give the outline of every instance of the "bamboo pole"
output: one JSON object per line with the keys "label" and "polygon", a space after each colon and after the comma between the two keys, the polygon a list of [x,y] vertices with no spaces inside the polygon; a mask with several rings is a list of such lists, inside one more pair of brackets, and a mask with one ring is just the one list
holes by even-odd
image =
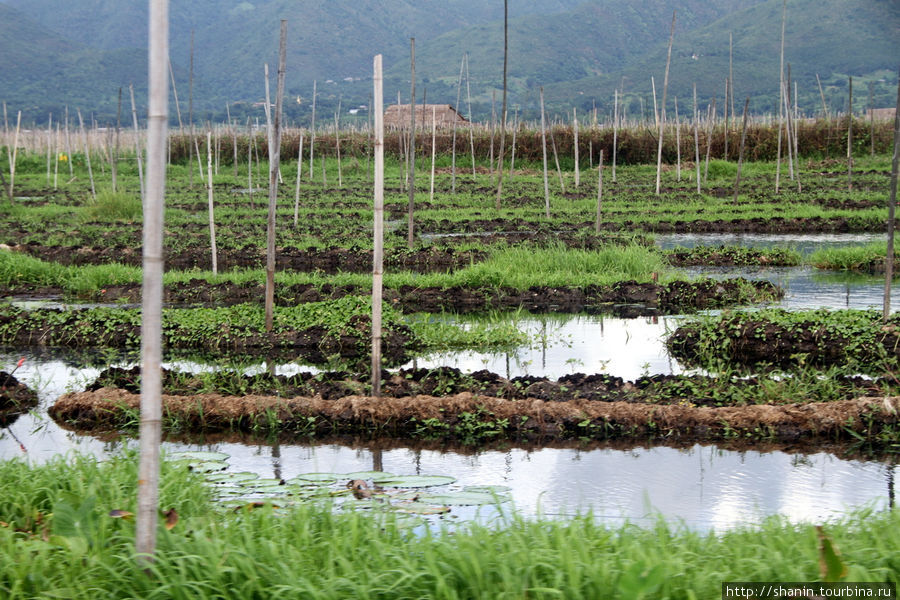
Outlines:
{"label": "bamboo pole", "polygon": [[415,87],[415,39],[414,37],[410,39],[411,94],[410,101],[410,115],[409,168],[408,207],[408,220],[407,243],[410,250],[414,249],[414,215],[415,189],[415,141],[416,137],[415,120],[416,104],[415,100],[416,96]]}
{"label": "bamboo pole", "polygon": [[489,175],[492,186],[494,183],[494,140],[496,116],[495,103],[495,90],[492,90],[491,95],[491,116],[489,128],[490,135],[489,136],[490,140],[489,153]]}
{"label": "bamboo pole", "polygon": [[297,177],[296,176],[295,192],[294,215],[293,224],[295,228],[298,227],[299,213],[300,186],[302,167],[303,148],[304,140],[304,134],[301,129],[298,154]]}
{"label": "bamboo pole", "polygon": [[739,149],[739,153],[733,201],[736,205],[738,201],[739,188],[745,144],[746,134],[749,103],[749,95],[745,101],[745,105],[743,110],[742,123],[742,129]]}
{"label": "bamboo pole", "polygon": [[598,176],[598,188],[597,207],[595,223],[595,232],[598,236],[601,231],[601,215],[602,205],[603,183],[603,150],[601,149],[599,153]]}
{"label": "bamboo pole", "polygon": [[[667,59],[662,92],[661,107],[658,124],[658,145],[657,162],[656,185],[656,195],[660,196],[661,184],[662,154],[664,131],[666,118],[665,107],[670,65],[671,61],[671,54],[674,36],[674,31],[676,20],[676,13],[673,9],[673,14],[670,32],[667,55]],[[655,92],[654,94],[654,103],[655,101]]]}
{"label": "bamboo pole", "polygon": [[817,84],[819,91],[823,109],[823,118],[828,119],[828,109],[820,79],[818,73],[816,73]]}
{"label": "bamboo pole", "polygon": [[14,200],[14,184],[16,168],[18,144],[21,122],[21,110],[19,110],[17,114],[17,122],[12,147],[11,156],[8,152],[10,179],[8,186],[8,193],[11,204]]}
{"label": "bamboo pole", "polygon": [[[451,191],[455,196],[456,192],[456,150],[457,128],[457,119],[454,118],[452,130],[451,169]],[[461,88],[464,62],[464,58],[461,60],[459,76],[457,86],[457,97],[455,107],[458,111],[461,97]]]}
{"label": "bamboo pole", "polygon": [[[56,134],[54,142],[54,169],[53,186],[54,190],[58,189],[58,178],[59,156],[60,132],[60,125],[57,119],[56,128]],[[142,200],[143,198],[143,180],[141,177],[141,184]]]}
{"label": "bamboo pole", "polygon": [[514,172],[515,155],[516,147],[516,142],[518,126],[518,106],[517,104],[514,114],[513,134],[511,146],[511,162],[509,172],[509,178],[512,179]]}
{"label": "bamboo pole", "polygon": [[71,143],[69,127],[69,118],[68,105],[65,106],[65,149],[68,159],[67,161],[69,169],[70,179],[74,180],[73,159],[71,149]]}
{"label": "bamboo pole", "polygon": [[383,253],[384,176],[384,145],[382,56],[379,54],[374,57],[373,71],[375,137],[374,148],[374,198],[373,263],[372,314],[372,350],[371,355],[372,395],[377,398],[381,398],[381,365]]}
{"label": "bamboo pole", "polygon": [[847,158],[848,180],[848,191],[852,191],[852,166],[853,158],[852,154],[853,114],[853,85],[852,76],[850,76],[848,86],[848,110],[847,143]]}
{"label": "bamboo pole", "polygon": [[775,181],[775,194],[780,193],[780,183],[782,150],[782,131],[785,119],[783,98],[784,90],[784,53],[785,39],[786,17],[786,0],[783,0],[783,4],[781,34],[779,82],[779,120],[777,142],[776,172]]}
{"label": "bamboo pole", "polygon": [[708,182],[708,172],[712,142],[713,124],[716,112],[716,100],[714,96],[708,112],[707,136],[706,143],[706,150],[704,172],[704,183]]}
{"label": "bamboo pole", "polygon": [[214,213],[214,196],[212,170],[211,134],[208,130],[207,135],[207,178],[208,202],[209,231],[210,235],[211,259],[212,272],[214,276],[218,274],[217,263],[217,252]]}
{"label": "bamboo pole", "polygon": [[[273,121],[269,128],[269,188],[267,230],[266,288],[265,297],[265,324],[266,332],[271,334],[273,329],[274,313],[275,232],[275,224],[278,178],[280,158],[281,132],[281,124],[284,89],[286,54],[287,20],[282,19],[281,24],[279,50],[279,60],[275,104],[275,113]],[[266,81],[268,107],[268,77]]]}
{"label": "bamboo pole", "polygon": [[553,126],[548,127],[550,135],[551,145],[554,157],[556,169],[561,190],[561,193],[565,194],[565,189],[564,182],[559,161],[558,156],[557,146],[555,142],[555,137],[553,131]]}
{"label": "bamboo pole", "polygon": [[617,145],[618,129],[619,122],[618,105],[618,92],[617,88],[614,92],[614,107],[613,130],[612,166],[612,182],[616,184]]}
{"label": "bamboo pole", "polygon": [[508,88],[507,84],[508,62],[508,0],[504,0],[504,51],[503,74],[503,86],[501,116],[501,135],[498,164],[498,184],[496,198],[496,209],[500,210],[503,183],[505,146],[506,138],[506,123],[508,116],[507,110]]}
{"label": "bamboo pole", "polygon": [[430,193],[429,200],[432,204],[434,200],[435,167],[436,155],[436,109],[433,104],[432,119],[431,162],[430,185]]}
{"label": "bamboo pole", "polygon": [[120,87],[118,91],[118,103],[116,124],[115,133],[115,140],[114,149],[111,161],[112,190],[114,194],[117,190],[118,164],[120,149],[120,132],[121,122],[122,100],[122,88]]}
{"label": "bamboo pole", "polygon": [[87,136],[80,108],[76,111],[78,115],[86,161],[91,187],[91,192],[92,198],[96,199],[96,194],[93,174],[91,166],[90,153]]}
{"label": "bamboo pole", "polygon": [[472,169],[473,181],[476,179],[476,163],[474,143],[474,137],[471,101],[470,85],[469,72],[468,53],[464,53],[466,77],[467,97],[467,108],[470,120],[470,123],[468,128],[471,153]]}
{"label": "bamboo pole", "polygon": [[317,92],[316,88],[318,82],[314,79],[312,106],[311,125],[310,154],[310,158],[309,181],[312,182],[314,174],[314,149],[316,126],[316,104]]}
{"label": "bamboo pole", "polygon": [[900,155],[900,77],[898,77],[898,87],[894,125],[892,168],[888,208],[889,206],[887,241],[887,247],[885,263],[885,286],[883,312],[883,320],[887,321],[890,315],[891,289],[893,274],[894,250],[895,211],[898,181],[898,155]]}
{"label": "bamboo pole", "polygon": [[543,161],[543,178],[545,201],[545,215],[548,220],[550,218],[549,205],[549,195],[548,172],[547,156],[546,137],[546,127],[544,107],[543,85],[540,89],[541,126],[542,151]]}
{"label": "bamboo pole", "polygon": [[147,195],[143,210],[143,273],[141,343],[142,350],[140,420],[140,454],[137,487],[136,552],[145,562],[152,562],[156,541],[159,477],[159,456],[161,435],[161,330],[163,257],[162,246],[166,167],[166,146],[168,113],[166,67],[168,52],[168,0],[150,0],[149,29],[149,106],[148,131]]}
{"label": "bamboo pole", "polygon": [[226,110],[228,122],[232,135],[233,165],[233,175],[236,179],[238,176],[238,159],[237,136],[236,128],[230,114],[230,107],[229,103],[226,103]]}
{"label": "bamboo pole", "polygon": [[338,187],[342,189],[342,175],[341,160],[340,137],[340,129],[339,118],[341,107],[341,101],[339,97],[338,111],[335,115],[335,135],[336,151],[338,175]]}
{"label": "bamboo pole", "polygon": [[797,159],[797,168],[794,170],[793,162],[796,154],[793,150],[793,139],[794,135],[793,118],[789,105],[789,92],[785,90],[784,98],[785,110],[787,116],[786,127],[787,134],[786,139],[786,143],[788,147],[788,158],[791,168],[791,178],[796,178],[798,186],[798,191],[802,191],[802,185],[799,176],[799,159]]}
{"label": "bamboo pole", "polygon": [[141,194],[142,200],[146,198],[144,176],[143,160],[142,155],[142,145],[140,141],[140,134],[134,94],[133,85],[129,85],[130,97],[131,101],[133,126],[135,133],[135,148]]}
{"label": "bamboo pole", "polygon": [[675,119],[676,143],[677,160],[676,161],[676,179],[679,183],[681,180],[681,153],[680,130],[681,131],[678,107],[677,96],[674,97]]}
{"label": "bamboo pole", "polygon": [[695,164],[697,194],[701,195],[700,161],[699,144],[699,109],[697,99],[696,83],[694,83],[693,88],[694,127]]}
{"label": "bamboo pole", "polygon": [[46,173],[46,182],[49,187],[50,183],[51,163],[52,141],[53,130],[52,128],[53,120],[51,111],[48,118],[47,139],[47,145],[46,164],[47,168]]}
{"label": "bamboo pole", "polygon": [[577,108],[573,107],[573,122],[574,166],[575,170],[574,175],[574,187],[577,189],[580,183],[579,156],[578,137],[578,131]]}
{"label": "bamboo pole", "polygon": [[870,136],[870,156],[874,157],[875,153],[875,137],[874,114],[873,91],[873,82],[870,81],[868,85],[869,97],[869,114]]}

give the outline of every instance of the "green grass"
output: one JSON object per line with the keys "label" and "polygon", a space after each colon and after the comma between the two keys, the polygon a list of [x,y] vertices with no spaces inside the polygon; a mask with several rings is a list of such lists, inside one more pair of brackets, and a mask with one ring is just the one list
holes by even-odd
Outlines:
{"label": "green grass", "polygon": [[810,263],[817,268],[821,269],[845,271],[867,271],[876,266],[883,266],[887,252],[886,241],[862,246],[857,246],[842,248],[833,248],[818,250],[812,253],[809,258]]}
{"label": "green grass", "polygon": [[[0,478],[6,491],[0,506],[0,555],[17,559],[0,561],[0,593],[5,599],[56,598],[95,600],[99,598],[191,599],[209,598],[360,599],[594,598],[719,598],[722,581],[821,581],[817,533],[812,524],[795,525],[778,518],[720,534],[695,532],[661,523],[646,528],[630,525],[608,528],[588,514],[565,520],[528,520],[509,514],[494,526],[462,525],[447,533],[438,530],[412,531],[398,527],[391,515],[339,514],[319,505],[234,511],[216,508],[198,477],[173,465],[162,465],[160,509],[175,508],[180,518],[170,532],[160,526],[154,563],[139,563],[134,552],[134,521],[109,517],[110,510],[136,511],[136,470],[133,456],[103,462],[69,455],[36,467],[18,459],[0,463]],[[847,570],[846,581],[897,582],[900,571],[900,513],[863,510],[824,525],[825,535],[839,550]]]}

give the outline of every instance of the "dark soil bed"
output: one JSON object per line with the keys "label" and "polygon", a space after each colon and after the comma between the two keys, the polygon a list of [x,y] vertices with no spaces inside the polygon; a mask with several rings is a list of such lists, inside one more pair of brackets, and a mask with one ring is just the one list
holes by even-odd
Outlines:
{"label": "dark soil bed", "polygon": [[[348,396],[331,401],[320,397],[225,396],[214,394],[163,397],[165,419],[196,431],[237,430],[286,430],[313,434],[355,433],[454,439],[473,442],[493,438],[538,439],[649,437],[712,439],[739,437],[762,437],[774,440],[813,438],[835,440],[876,435],[897,426],[900,398],[863,398],[822,403],[725,407],[703,407],[616,402],[599,402],[583,399],[561,402],[531,398],[509,400],[466,392],[449,396],[411,396],[399,398],[376,398],[365,396]],[[139,396],[121,389],[105,388],[96,391],[65,394],[49,411],[54,419],[80,428],[115,429],[133,421],[139,410]]]}
{"label": "dark soil bed", "polygon": [[11,374],[0,370],[0,428],[9,426],[23,413],[37,405],[38,398],[36,393],[18,380]]}

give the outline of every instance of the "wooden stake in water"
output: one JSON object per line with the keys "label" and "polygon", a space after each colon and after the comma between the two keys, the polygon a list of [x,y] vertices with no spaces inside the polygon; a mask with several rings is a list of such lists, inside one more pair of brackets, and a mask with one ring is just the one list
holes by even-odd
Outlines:
{"label": "wooden stake in water", "polygon": [[163,253],[163,213],[166,172],[166,148],[168,113],[166,68],[168,53],[168,0],[150,0],[149,15],[149,93],[147,194],[143,210],[143,269],[141,347],[140,455],[137,486],[136,553],[146,562],[152,561],[155,550],[158,512],[159,460],[162,422],[161,397],[161,332]]}
{"label": "wooden stake in water", "polygon": [[894,124],[892,170],[890,187],[887,241],[887,249],[885,263],[885,286],[883,312],[883,320],[887,321],[890,315],[891,289],[893,273],[894,251],[895,211],[898,182],[898,156],[900,156],[900,77],[898,77],[898,88]]}
{"label": "wooden stake in water", "polygon": [[284,89],[286,53],[287,20],[281,20],[278,69],[274,119],[269,134],[269,196],[268,201],[266,280],[265,305],[265,324],[266,332],[271,334],[273,329],[275,250],[275,221],[281,138],[281,123]]}
{"label": "wooden stake in water", "polygon": [[543,161],[543,178],[545,201],[545,215],[548,220],[550,218],[549,205],[549,195],[548,172],[547,156],[546,137],[546,126],[544,108],[543,88],[541,85],[540,90],[541,124],[542,153]]}
{"label": "wooden stake in water", "polygon": [[217,255],[214,214],[214,197],[212,171],[211,134],[209,131],[207,134],[207,179],[209,228],[211,249],[211,264],[213,275],[217,275]]}
{"label": "wooden stake in water", "polygon": [[661,185],[661,173],[662,153],[665,123],[666,120],[665,107],[672,47],[674,36],[674,29],[676,21],[676,14],[673,9],[673,13],[668,46],[667,59],[662,92],[661,105],[661,112],[658,124],[658,146],[657,163],[656,186],[656,196],[660,195]]}
{"label": "wooden stake in water", "polygon": [[84,150],[86,161],[86,165],[88,170],[91,187],[92,198],[96,199],[96,194],[92,169],[91,167],[90,152],[88,145],[87,133],[84,127],[84,122],[79,108],[77,112],[79,119],[79,123],[81,131]]}
{"label": "wooden stake in water", "polygon": [[372,349],[371,354],[372,394],[377,398],[381,398],[381,354],[382,332],[382,291],[383,269],[383,225],[384,203],[384,142],[383,109],[382,55],[375,55],[373,64],[374,74],[374,133],[375,137],[374,148],[374,205],[373,260],[372,317]]}
{"label": "wooden stake in water", "polygon": [[410,126],[409,149],[409,177],[408,200],[408,220],[407,243],[410,250],[414,249],[414,214],[415,188],[415,143],[416,139],[415,116],[416,111],[415,74],[415,38],[410,38],[410,45],[411,86],[410,109]]}
{"label": "wooden stake in water", "polygon": [[304,140],[304,133],[301,129],[300,135],[298,155],[297,175],[296,179],[295,192],[294,217],[293,224],[295,228],[298,226],[299,208],[300,186],[302,167],[303,150]]}
{"label": "wooden stake in water", "polygon": [[742,125],[742,129],[740,142],[739,153],[736,177],[733,202],[737,204],[738,200],[739,188],[742,166],[743,156],[745,145],[746,134],[749,103],[749,95],[745,101],[745,105],[743,110]]}
{"label": "wooden stake in water", "polygon": [[598,186],[597,209],[595,223],[595,232],[598,236],[601,231],[601,214],[602,204],[603,182],[602,171],[603,173],[603,150],[601,149],[599,153],[598,176]]}

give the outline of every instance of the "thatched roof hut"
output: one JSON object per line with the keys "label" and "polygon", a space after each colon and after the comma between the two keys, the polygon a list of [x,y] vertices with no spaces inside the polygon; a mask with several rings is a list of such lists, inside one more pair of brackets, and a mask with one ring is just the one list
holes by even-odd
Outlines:
{"label": "thatched roof hut", "polygon": [[[455,108],[448,104],[428,104],[424,105],[417,104],[415,116],[417,126],[431,127],[433,115],[438,127],[449,127],[456,123],[467,123],[468,121],[457,112]],[[409,126],[410,118],[410,104],[399,105],[395,104],[387,107],[384,114],[384,126],[390,128],[400,128]]]}

